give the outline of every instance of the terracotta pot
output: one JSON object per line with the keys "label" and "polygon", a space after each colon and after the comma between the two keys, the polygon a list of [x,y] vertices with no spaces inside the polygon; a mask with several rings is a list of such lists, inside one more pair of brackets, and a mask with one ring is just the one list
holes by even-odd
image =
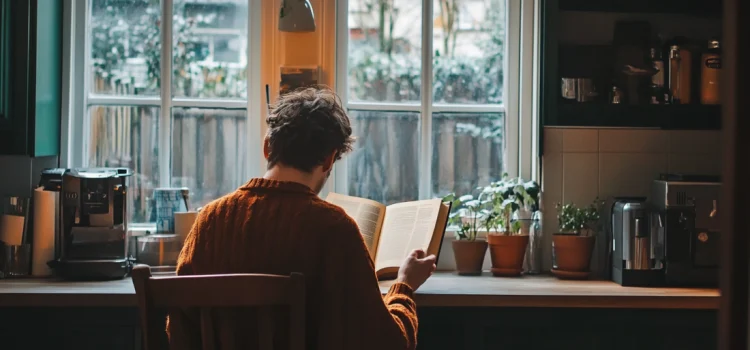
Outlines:
{"label": "terracotta pot", "polygon": [[474,241],[460,240],[454,240],[452,244],[457,273],[460,275],[475,276],[481,275],[482,271],[482,267],[487,249],[487,242],[478,240]]}
{"label": "terracotta pot", "polygon": [[553,236],[553,266],[554,270],[565,272],[578,272],[587,274],[577,274],[582,278],[587,278],[590,271],[590,264],[596,236],[581,236],[557,234]]}
{"label": "terracotta pot", "polygon": [[504,276],[509,277],[521,275],[524,258],[529,239],[529,235],[515,235],[487,234],[492,264],[491,272],[495,276]]}

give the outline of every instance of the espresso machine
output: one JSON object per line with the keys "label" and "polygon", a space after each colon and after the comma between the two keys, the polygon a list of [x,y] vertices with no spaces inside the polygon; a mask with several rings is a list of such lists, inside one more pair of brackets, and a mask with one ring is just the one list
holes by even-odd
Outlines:
{"label": "espresso machine", "polygon": [[717,205],[721,186],[719,178],[715,176],[699,176],[664,174],[653,182],[651,201],[653,208],[653,233],[659,240],[664,242],[663,254],[664,258],[664,275],[666,284],[674,286],[717,286],[720,251],[719,211]]}
{"label": "espresso machine", "polygon": [[58,169],[48,170],[47,174],[58,174],[62,179],[59,211],[59,232],[56,238],[55,260],[49,263],[57,275],[70,279],[98,280],[103,279],[117,279],[125,277],[131,270],[134,260],[127,251],[127,188],[126,179],[133,174],[128,168],[90,168],[88,169]]}
{"label": "espresso machine", "polygon": [[645,197],[619,197],[614,200],[611,211],[611,227],[612,278],[615,282],[624,286],[640,286],[647,287],[664,285],[664,264],[663,247],[664,243],[660,236],[654,234],[652,227],[652,210]]}

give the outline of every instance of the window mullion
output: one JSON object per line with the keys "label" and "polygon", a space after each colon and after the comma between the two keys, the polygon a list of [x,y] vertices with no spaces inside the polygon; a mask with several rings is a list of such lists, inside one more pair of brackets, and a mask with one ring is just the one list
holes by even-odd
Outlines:
{"label": "window mullion", "polygon": [[159,145],[158,149],[159,183],[160,187],[169,187],[171,178],[171,113],[172,57],[173,0],[162,0],[161,43],[161,49],[160,58],[161,65],[160,78],[161,106],[159,124]]}
{"label": "window mullion", "polygon": [[247,62],[246,77],[248,86],[247,111],[247,118],[246,126],[248,151],[247,173],[249,177],[261,177],[264,171],[263,160],[261,153],[258,149],[263,142],[262,127],[265,119],[261,99],[262,92],[261,85],[261,64],[262,2],[261,0],[248,0],[247,54]]}
{"label": "window mullion", "polygon": [[506,51],[504,66],[504,89],[505,93],[504,102],[506,110],[505,128],[506,132],[505,143],[507,158],[507,173],[513,176],[520,176],[521,174],[519,167],[519,139],[520,117],[519,112],[520,62],[521,0],[507,0],[506,5],[507,12]]}
{"label": "window mullion", "polygon": [[420,139],[419,160],[419,198],[424,199],[431,197],[431,178],[432,142],[432,84],[433,76],[432,72],[433,62],[433,43],[432,39],[433,27],[433,0],[422,0],[422,53],[421,62],[422,66],[421,83],[422,87],[421,94]]}
{"label": "window mullion", "polygon": [[[348,74],[348,47],[349,35],[348,12],[348,0],[336,0],[336,43],[335,47],[336,53],[336,75],[335,88],[344,106],[348,108],[349,104],[348,99],[348,88],[347,84]],[[348,166],[349,158],[346,157],[335,165],[334,172],[332,177],[333,191],[344,194],[349,194],[348,187]]]}

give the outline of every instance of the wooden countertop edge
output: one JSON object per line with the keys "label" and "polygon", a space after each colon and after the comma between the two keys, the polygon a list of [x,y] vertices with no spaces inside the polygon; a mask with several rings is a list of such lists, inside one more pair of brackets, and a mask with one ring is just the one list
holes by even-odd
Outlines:
{"label": "wooden countertop edge", "polygon": [[[598,295],[570,296],[540,295],[536,296],[524,295],[462,295],[440,294],[421,294],[417,293],[415,299],[418,307],[518,307],[541,308],[603,308],[618,309],[622,308],[643,309],[718,310],[720,298],[716,296],[672,296],[668,297],[660,296],[602,296]],[[20,293],[5,293],[0,298],[0,307],[133,307],[137,306],[135,294],[84,294]]]}
{"label": "wooden countertop edge", "polygon": [[617,309],[621,308],[642,309],[674,309],[697,310],[719,310],[720,296],[671,296],[667,297],[659,296],[607,296],[597,295],[575,296],[545,295],[463,295],[437,294],[422,294],[416,293],[415,300],[418,307],[519,307],[542,308],[606,308]]}

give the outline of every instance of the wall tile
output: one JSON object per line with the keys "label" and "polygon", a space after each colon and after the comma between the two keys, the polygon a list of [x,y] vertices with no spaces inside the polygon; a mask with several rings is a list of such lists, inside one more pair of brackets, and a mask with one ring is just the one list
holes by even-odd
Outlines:
{"label": "wall tile", "polygon": [[545,127],[543,131],[544,131],[544,154],[557,153],[561,153],[563,150],[563,135],[564,129],[558,128],[549,127]]}
{"label": "wall tile", "polygon": [[0,186],[0,197],[5,196],[31,196],[31,180],[32,176],[31,161],[33,158],[26,156],[16,156],[0,155]]}
{"label": "wall tile", "polygon": [[579,206],[590,204],[598,195],[599,170],[597,153],[563,153],[563,199],[564,203],[574,203]]}
{"label": "wall tile", "polygon": [[691,155],[681,154],[668,154],[668,170],[670,173],[685,174],[716,175],[721,175],[721,156],[710,154],[695,154]]}
{"label": "wall tile", "polygon": [[598,152],[598,129],[563,129],[563,152]]}
{"label": "wall tile", "polygon": [[562,200],[563,182],[563,154],[557,154],[553,153],[543,155],[542,180],[542,190],[543,192],[542,201],[546,204],[550,202],[555,203]]}
{"label": "wall tile", "polygon": [[669,146],[668,153],[677,154],[710,154],[718,157],[721,150],[720,135],[720,131],[669,131]]}
{"label": "wall tile", "polygon": [[600,198],[605,200],[614,196],[648,196],[650,192],[651,184],[654,179],[658,178],[659,174],[667,171],[667,155],[663,153],[659,154],[637,153],[601,153],[599,156],[599,165],[600,183],[599,192]]}
{"label": "wall tile", "polygon": [[668,142],[668,132],[660,130],[615,129],[603,129],[599,131],[599,152],[619,152],[662,153],[667,152]]}

